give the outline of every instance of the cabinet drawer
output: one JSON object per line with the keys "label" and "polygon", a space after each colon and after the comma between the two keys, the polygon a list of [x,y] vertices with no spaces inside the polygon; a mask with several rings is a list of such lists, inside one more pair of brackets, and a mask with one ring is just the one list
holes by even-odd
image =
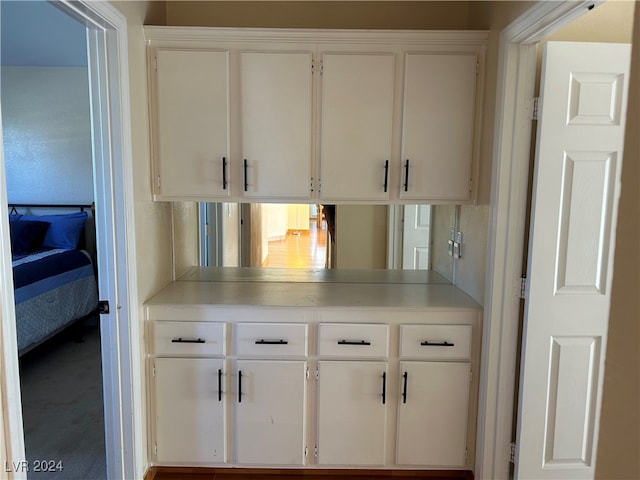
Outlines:
{"label": "cabinet drawer", "polygon": [[224,323],[199,322],[189,322],[181,321],[177,322],[164,321],[151,323],[153,341],[152,352],[156,355],[177,355],[181,356],[202,355],[225,355],[225,335],[226,327]]}
{"label": "cabinet drawer", "polygon": [[307,353],[307,324],[251,323],[236,324],[235,337],[235,353],[239,356],[262,357],[305,357]]}
{"label": "cabinet drawer", "polygon": [[433,359],[452,359],[461,360],[470,358],[472,326],[468,325],[400,325],[400,358]]}
{"label": "cabinet drawer", "polygon": [[318,352],[319,356],[325,358],[386,358],[388,354],[388,346],[389,326],[382,324],[320,324],[318,328],[319,345]]}

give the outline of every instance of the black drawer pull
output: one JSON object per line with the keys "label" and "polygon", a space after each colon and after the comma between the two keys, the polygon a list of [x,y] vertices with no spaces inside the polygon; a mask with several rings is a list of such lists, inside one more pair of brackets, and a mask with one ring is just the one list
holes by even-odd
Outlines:
{"label": "black drawer pull", "polygon": [[222,378],[223,372],[222,374],[222,369],[218,369],[218,401],[222,401]]}
{"label": "black drawer pull", "polygon": [[255,343],[257,345],[287,345],[288,343],[289,342],[283,339],[275,340],[271,340],[259,339],[261,340],[256,340]]}
{"label": "black drawer pull", "polygon": [[244,191],[247,192],[248,190],[248,163],[247,159],[244,159],[243,167],[244,179]]}
{"label": "black drawer pull", "polygon": [[385,194],[388,190],[388,180],[389,164],[389,160],[386,160],[385,162],[384,171],[385,169],[384,180],[384,185],[383,187]]}
{"label": "black drawer pull", "polygon": [[406,159],[405,164],[405,172],[404,191],[406,192],[408,191],[409,175],[409,159]]}
{"label": "black drawer pull", "polygon": [[362,340],[355,341],[343,339],[345,340],[341,340],[337,341],[338,345],[352,345],[369,346],[372,344],[368,341]]}
{"label": "black drawer pull", "polygon": [[434,342],[424,341],[419,345],[424,346],[437,346],[452,347],[456,344],[446,341],[442,342]]}
{"label": "black drawer pull", "polygon": [[386,404],[386,372],[383,372],[382,377],[382,404]]}
{"label": "black drawer pull", "polygon": [[403,404],[406,404],[407,402],[407,388],[408,376],[408,372],[405,371],[403,374],[403,391],[402,396],[403,400]]}
{"label": "black drawer pull", "polygon": [[226,176],[227,168],[227,162],[226,157],[222,157],[222,187],[224,191],[225,189],[226,191],[228,182],[227,181],[227,174]]}
{"label": "black drawer pull", "polygon": [[242,399],[242,371],[239,371],[238,374],[238,402],[241,403]]}
{"label": "black drawer pull", "polygon": [[170,340],[173,343],[194,343],[201,344],[205,343],[205,340],[200,338],[194,339],[183,339],[182,337],[178,337],[180,338]]}

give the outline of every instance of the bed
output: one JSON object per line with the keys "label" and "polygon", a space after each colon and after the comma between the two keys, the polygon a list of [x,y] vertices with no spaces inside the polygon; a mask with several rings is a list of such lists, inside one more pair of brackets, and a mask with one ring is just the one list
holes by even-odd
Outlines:
{"label": "bed", "polygon": [[[68,205],[54,207],[78,208],[78,212],[33,215],[29,213],[38,208],[45,208],[49,211],[55,206],[35,205],[9,205],[11,213],[9,219],[11,237],[13,273],[15,294],[17,339],[19,355],[23,355],[54,335],[97,310],[98,298],[96,276],[92,252],[88,250],[87,220],[90,218],[86,210],[92,207],[83,205],[73,206]],[[26,213],[17,213],[21,206]]]}

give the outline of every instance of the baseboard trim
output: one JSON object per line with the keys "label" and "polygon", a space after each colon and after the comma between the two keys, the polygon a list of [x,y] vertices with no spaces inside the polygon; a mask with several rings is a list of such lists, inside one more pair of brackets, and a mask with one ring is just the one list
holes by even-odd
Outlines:
{"label": "baseboard trim", "polygon": [[465,480],[474,480],[473,472],[465,470],[403,470],[381,469],[332,469],[310,468],[303,469],[297,468],[288,469],[266,468],[222,467],[180,467],[152,466],[145,475],[143,480],[154,480],[158,474],[166,473],[175,475],[180,474],[186,479],[190,475],[214,475],[219,472],[228,475],[253,475],[276,476],[280,478],[290,476],[317,477],[328,477],[333,478],[342,476],[367,478],[374,476],[381,476],[393,478],[406,477],[414,477],[440,479]]}

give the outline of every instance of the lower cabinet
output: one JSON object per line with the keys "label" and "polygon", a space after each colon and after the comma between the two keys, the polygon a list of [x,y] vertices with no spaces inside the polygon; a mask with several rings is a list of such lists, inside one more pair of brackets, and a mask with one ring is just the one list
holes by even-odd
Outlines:
{"label": "lower cabinet", "polygon": [[[473,429],[468,428],[471,386],[471,367],[476,358],[471,349],[472,324],[465,324],[412,324],[395,325],[380,323],[298,323],[179,321],[157,321],[150,324],[151,401],[153,462],[161,465],[192,466],[229,465],[275,467],[280,466],[397,467],[456,469],[471,468],[467,456],[468,440],[473,438]],[[257,318],[252,310],[244,316],[250,319]]]}
{"label": "lower cabinet", "polygon": [[303,465],[305,457],[305,414],[307,361],[247,360],[239,360],[235,362],[236,384],[234,399],[234,430],[236,446],[236,463],[244,465]]}
{"label": "lower cabinet", "polygon": [[318,463],[326,465],[359,465],[380,466],[385,464],[387,404],[387,362],[351,361],[319,361],[318,369]]}
{"label": "lower cabinet", "polygon": [[201,358],[154,358],[153,363],[155,390],[155,441],[156,461],[181,464],[188,463],[226,463],[225,441],[226,437],[226,395],[224,395],[225,361],[221,359]]}
{"label": "lower cabinet", "polygon": [[398,412],[397,465],[463,467],[466,461],[467,429],[470,378],[471,368],[469,363],[428,362],[400,362],[402,390]]}

